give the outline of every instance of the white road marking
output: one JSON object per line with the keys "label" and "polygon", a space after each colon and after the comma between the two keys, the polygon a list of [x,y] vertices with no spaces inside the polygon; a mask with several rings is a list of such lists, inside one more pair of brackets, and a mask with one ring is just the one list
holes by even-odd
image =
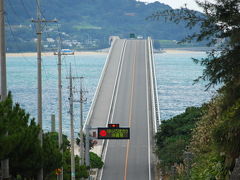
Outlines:
{"label": "white road marking", "polygon": [[[120,65],[119,72],[120,70],[119,77],[118,81],[116,85],[117,89],[116,88],[116,92],[115,96],[116,95],[118,94],[119,84],[121,78],[122,70],[123,61],[123,57],[125,53],[125,51],[127,42],[125,39],[123,46],[123,48],[121,54],[120,58],[121,56],[119,67]],[[103,155],[103,162],[105,163],[107,151],[108,150],[108,146],[109,140],[107,140],[106,145],[105,151]],[[100,180],[102,180],[104,165],[103,165],[102,169],[100,171]],[[115,100],[113,104],[113,112],[112,114],[114,114],[115,111],[114,111],[117,98],[115,98]],[[112,115],[110,119],[110,123],[112,123],[113,116],[114,115]],[[108,118],[110,115],[110,110],[109,113]],[[109,123],[108,121],[107,124]],[[103,141],[105,141],[104,139]],[[116,79],[117,81],[117,78]]]}
{"label": "white road marking", "polygon": [[149,126],[150,128],[149,121],[149,99],[148,94],[149,96],[148,89],[148,73],[147,58],[147,51],[146,47],[147,47],[146,45],[147,41],[146,39],[145,48],[145,58],[146,74],[146,92],[147,96],[146,94],[147,102],[147,112],[148,128],[148,166],[149,176],[149,180],[151,180],[151,171],[150,156],[150,135]]}

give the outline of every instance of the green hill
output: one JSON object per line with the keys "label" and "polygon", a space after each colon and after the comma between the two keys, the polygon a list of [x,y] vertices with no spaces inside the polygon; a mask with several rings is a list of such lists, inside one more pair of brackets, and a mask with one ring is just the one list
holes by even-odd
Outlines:
{"label": "green hill", "polygon": [[[60,25],[60,31],[63,32],[62,36],[65,41],[64,46],[73,46],[79,49],[93,49],[104,48],[108,46],[108,40],[109,36],[114,35],[120,36],[122,38],[127,38],[131,32],[144,37],[149,36],[155,39],[174,40],[179,40],[186,36],[190,31],[184,28],[184,24],[177,25],[171,22],[165,22],[164,20],[156,21],[145,20],[145,18],[149,16],[157,10],[161,10],[170,9],[170,7],[158,2],[148,4],[134,0],[41,0],[42,13],[45,19],[51,19],[57,18]],[[36,18],[36,1],[28,0],[12,0],[5,2],[7,24],[11,25],[11,30],[9,25],[7,27],[7,43],[8,51],[34,51],[36,47],[33,47],[35,35],[35,30],[30,18]],[[58,36],[58,30],[57,26],[49,23],[45,29],[48,33],[44,35],[43,40],[44,47],[48,50],[57,44],[54,42],[47,42],[45,38],[49,37],[56,39]],[[192,30],[193,31],[197,31],[197,28]],[[73,39],[75,43],[72,43]]]}

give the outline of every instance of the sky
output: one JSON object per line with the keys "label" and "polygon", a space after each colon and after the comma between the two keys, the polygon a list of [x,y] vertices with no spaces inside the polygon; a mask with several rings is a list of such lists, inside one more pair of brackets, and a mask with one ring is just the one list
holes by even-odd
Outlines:
{"label": "sky", "polygon": [[[138,0],[144,2],[150,2],[148,3],[158,1],[160,2],[168,5],[175,9],[178,8],[183,7],[185,3],[186,5],[187,3],[187,7],[190,9],[191,9],[199,11],[202,11],[201,8],[199,8],[195,2],[195,0]],[[214,0],[209,0],[209,2],[214,2]]]}

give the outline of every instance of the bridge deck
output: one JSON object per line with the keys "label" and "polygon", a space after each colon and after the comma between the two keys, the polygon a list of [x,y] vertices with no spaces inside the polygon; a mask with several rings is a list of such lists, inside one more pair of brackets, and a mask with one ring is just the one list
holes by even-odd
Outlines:
{"label": "bridge deck", "polygon": [[128,179],[130,180],[139,179],[145,180],[150,179],[151,174],[150,171],[150,148],[149,111],[149,106],[147,60],[147,52],[146,41],[142,40],[130,40],[132,41],[127,41],[126,48],[123,58],[123,65],[121,71],[117,96],[113,113],[113,118],[111,119],[113,123],[118,123],[122,126],[131,128],[131,140],[110,140],[108,143],[105,164],[103,171],[102,180],[108,180]]}
{"label": "bridge deck", "polygon": [[110,103],[111,101],[114,88],[114,84],[116,80],[116,77],[120,59],[125,40],[123,40],[119,39],[118,41],[117,39],[113,45],[112,50],[109,55],[109,60],[106,66],[106,68],[105,72],[103,76],[102,82],[99,87],[99,93],[97,94],[95,103],[94,108],[90,117],[89,118],[89,124],[93,127],[104,127],[106,126],[109,110]]}
{"label": "bridge deck", "polygon": [[[118,180],[122,179],[137,180],[144,180],[151,179],[152,173],[152,151],[151,147],[153,130],[152,113],[150,77],[149,60],[149,52],[147,40],[117,40],[113,46],[109,59],[109,63],[105,73],[93,112],[89,122],[92,127],[97,127],[106,126],[107,123],[119,123],[121,127],[130,127],[130,140],[110,140],[105,142],[105,151],[103,156],[105,163],[103,170],[99,173],[99,179],[108,180]],[[110,107],[112,107],[112,111],[110,111]]]}

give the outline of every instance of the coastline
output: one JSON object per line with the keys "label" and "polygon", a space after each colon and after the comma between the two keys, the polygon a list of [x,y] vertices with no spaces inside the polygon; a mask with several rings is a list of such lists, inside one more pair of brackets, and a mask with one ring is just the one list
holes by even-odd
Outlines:
{"label": "coastline", "polygon": [[[6,53],[6,56],[9,57],[17,57],[21,56],[28,57],[37,57],[37,53],[35,52],[25,52],[21,53]],[[104,55],[108,53],[108,51],[77,51],[76,50],[75,55]],[[56,56],[52,53],[54,52],[42,52],[42,56],[44,57],[45,56]]]}
{"label": "coastline", "polygon": [[[155,51],[154,53],[156,54],[161,53],[177,54],[182,53],[194,53],[205,52],[208,50],[206,49],[198,48],[200,49],[193,48],[167,48],[159,51]],[[100,50],[98,51],[77,51],[76,50],[75,55],[104,55],[108,54],[108,50]],[[28,57],[36,57],[37,55],[37,53],[35,52],[24,52],[22,53],[6,53],[6,56],[9,57],[17,57],[21,56]],[[53,52],[42,52],[42,56],[54,56]]]}
{"label": "coastline", "polygon": [[176,54],[183,53],[194,53],[207,52],[205,51],[199,51],[193,50],[179,49],[163,49],[163,52],[162,53]]}
{"label": "coastline", "polygon": [[177,53],[175,54],[180,53],[196,53],[205,52],[209,51],[209,47],[191,47],[187,48],[188,47],[184,48],[164,48],[159,52],[155,52],[158,53],[168,53],[172,54]]}

